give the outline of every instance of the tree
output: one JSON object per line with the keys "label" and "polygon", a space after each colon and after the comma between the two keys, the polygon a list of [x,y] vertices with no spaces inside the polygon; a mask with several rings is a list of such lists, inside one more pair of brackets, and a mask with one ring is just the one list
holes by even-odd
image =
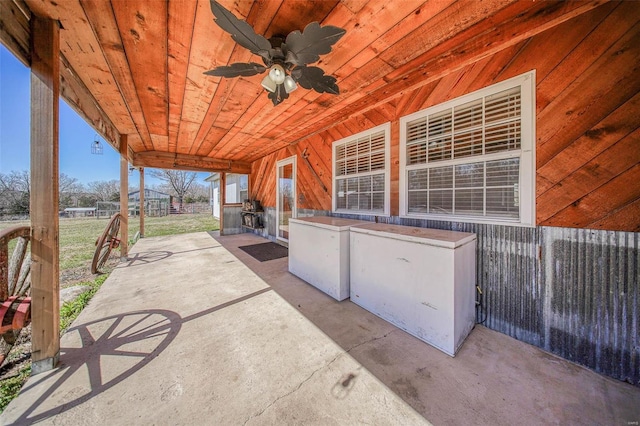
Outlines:
{"label": "tree", "polygon": [[59,193],[60,201],[59,199],[60,209],[62,210],[67,207],[77,206],[79,197],[85,192],[84,186],[75,178],[73,178],[63,173],[61,173],[59,177]]}
{"label": "tree", "polygon": [[21,171],[12,171],[7,174],[0,173],[0,197],[3,213],[10,214],[29,214],[30,192],[30,173],[23,170]]}
{"label": "tree", "polygon": [[79,195],[77,199],[77,207],[96,207],[97,199],[95,195],[92,193],[86,192]]}
{"label": "tree", "polygon": [[197,175],[195,172],[191,172],[176,170],[167,170],[151,169],[149,172],[150,175],[168,184],[178,198],[180,211],[182,208],[183,199],[196,179]]}
{"label": "tree", "polygon": [[209,190],[207,186],[194,182],[185,197],[185,202],[192,202],[205,203],[209,202]]}
{"label": "tree", "polygon": [[90,182],[87,186],[89,192],[95,197],[96,201],[119,201],[119,196],[120,184],[118,180],[110,180],[108,181],[98,181]]}

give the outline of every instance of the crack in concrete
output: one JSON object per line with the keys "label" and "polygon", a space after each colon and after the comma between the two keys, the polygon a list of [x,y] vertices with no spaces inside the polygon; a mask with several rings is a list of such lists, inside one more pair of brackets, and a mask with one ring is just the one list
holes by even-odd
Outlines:
{"label": "crack in concrete", "polygon": [[396,328],[381,336],[374,337],[361,343],[357,344],[346,350],[346,353],[349,353],[353,350],[359,347],[372,342],[385,338],[391,334],[399,330],[399,329]]}
{"label": "crack in concrete", "polygon": [[355,345],[343,352],[341,352],[328,362],[315,370],[306,378],[299,383],[295,388],[285,394],[281,395],[270,403],[259,412],[249,417],[242,425],[245,426],[250,421],[260,416],[279,401],[291,395],[296,392],[306,383],[312,379],[315,374],[324,369],[327,368],[342,356],[363,345],[385,338],[392,333],[399,330],[395,329],[381,336],[374,337],[361,343]]}
{"label": "crack in concrete", "polygon": [[272,406],[281,400],[289,396],[297,391],[307,382],[312,379],[315,374],[331,365],[335,361],[346,352],[341,352],[328,362],[315,370],[306,378],[302,381],[293,389],[285,394],[278,397],[259,412],[256,414],[249,417],[242,425],[245,425],[251,420],[256,418],[260,416]]}

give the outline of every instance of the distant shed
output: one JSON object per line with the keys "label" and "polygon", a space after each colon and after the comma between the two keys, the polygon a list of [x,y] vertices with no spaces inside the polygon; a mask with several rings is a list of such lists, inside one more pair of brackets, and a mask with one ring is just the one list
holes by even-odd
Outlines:
{"label": "distant shed", "polygon": [[[144,192],[144,196],[145,200],[165,200],[163,199],[170,200],[172,195],[166,193],[151,189],[145,187]],[[128,197],[130,201],[140,201],[140,191],[133,191],[128,193]]]}
{"label": "distant shed", "polygon": [[80,217],[94,217],[96,212],[96,207],[76,207],[74,208],[64,208],[64,217],[69,217],[73,218]]}
{"label": "distant shed", "polygon": [[[144,202],[146,215],[151,216],[165,216],[169,214],[171,202],[173,197],[169,194],[159,191],[147,188],[144,188]],[[140,190],[129,192],[128,194],[130,215],[138,216],[140,209]]]}

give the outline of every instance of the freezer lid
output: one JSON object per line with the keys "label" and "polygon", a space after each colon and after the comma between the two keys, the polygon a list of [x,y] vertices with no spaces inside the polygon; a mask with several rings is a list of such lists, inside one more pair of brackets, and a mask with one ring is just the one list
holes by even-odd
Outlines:
{"label": "freezer lid", "polygon": [[440,247],[452,249],[465,245],[476,240],[476,234],[456,231],[452,231],[436,229],[377,223],[369,223],[354,226],[349,230],[353,233],[357,233],[373,235],[381,237]]}
{"label": "freezer lid", "polygon": [[344,231],[349,230],[351,226],[370,223],[370,222],[365,221],[326,216],[311,216],[313,217],[295,218],[289,219],[289,222],[301,225],[316,227],[337,231]]}

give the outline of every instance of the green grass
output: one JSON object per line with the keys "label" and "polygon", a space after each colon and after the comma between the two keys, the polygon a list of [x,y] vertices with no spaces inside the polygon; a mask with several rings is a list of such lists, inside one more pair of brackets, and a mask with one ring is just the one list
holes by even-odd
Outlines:
{"label": "green grass", "polygon": [[[144,228],[144,234],[145,238],[150,237],[205,231],[219,230],[219,221],[210,214],[187,214],[185,215],[173,215],[161,217],[145,217]],[[139,218],[129,218],[129,238],[133,238],[135,234],[139,231]]]}
{"label": "green grass", "polygon": [[31,371],[31,367],[30,364],[21,370],[18,375],[7,379],[0,382],[0,413],[3,412],[7,405],[15,398],[30,375]]}
{"label": "green grass", "polygon": [[108,274],[104,274],[97,277],[95,280],[78,284],[81,285],[86,285],[90,288],[77,296],[74,300],[65,302],[60,309],[60,330],[62,334],[73,322],[95,294],[107,278]]}
{"label": "green grass", "polygon": [[[82,266],[91,262],[95,249],[95,242],[102,233],[108,223],[108,219],[82,218],[66,219],[61,217],[60,222],[60,271]],[[145,217],[145,237],[149,237],[215,230],[219,229],[219,222],[211,214],[194,214],[190,215],[172,215],[161,217]],[[139,229],[139,218],[129,218],[129,237],[131,240]],[[1,221],[0,230],[11,226],[29,226],[29,221]]]}
{"label": "green grass", "polygon": [[[61,217],[59,234],[60,238],[60,271],[84,267],[89,268],[95,249],[95,242],[102,233],[108,223],[107,219],[84,218],[66,219]],[[195,214],[193,215],[176,215],[161,217],[151,217],[145,218],[145,237],[149,237],[215,230],[220,229],[218,220],[207,214]],[[97,277],[92,281],[83,282],[77,285],[89,285],[89,289],[82,293],[75,299],[62,305],[60,311],[60,327],[61,333],[68,328],[88,303],[108,277],[108,272]],[[31,368],[29,363],[16,376],[0,381],[0,414],[11,400],[17,396],[22,386],[30,376]],[[16,226],[30,226],[30,221],[0,221],[0,229]],[[135,233],[139,231],[139,218],[129,218],[129,238],[133,238]]]}
{"label": "green grass", "polygon": [[[90,288],[77,296],[74,300],[66,302],[60,307],[60,328],[61,334],[65,332],[96,293],[107,278],[109,274],[102,274],[92,281],[84,282],[77,285],[86,285]],[[19,374],[4,380],[0,381],[0,413],[2,413],[7,406],[19,393],[22,387],[29,377],[31,372],[30,363],[20,370]]]}

